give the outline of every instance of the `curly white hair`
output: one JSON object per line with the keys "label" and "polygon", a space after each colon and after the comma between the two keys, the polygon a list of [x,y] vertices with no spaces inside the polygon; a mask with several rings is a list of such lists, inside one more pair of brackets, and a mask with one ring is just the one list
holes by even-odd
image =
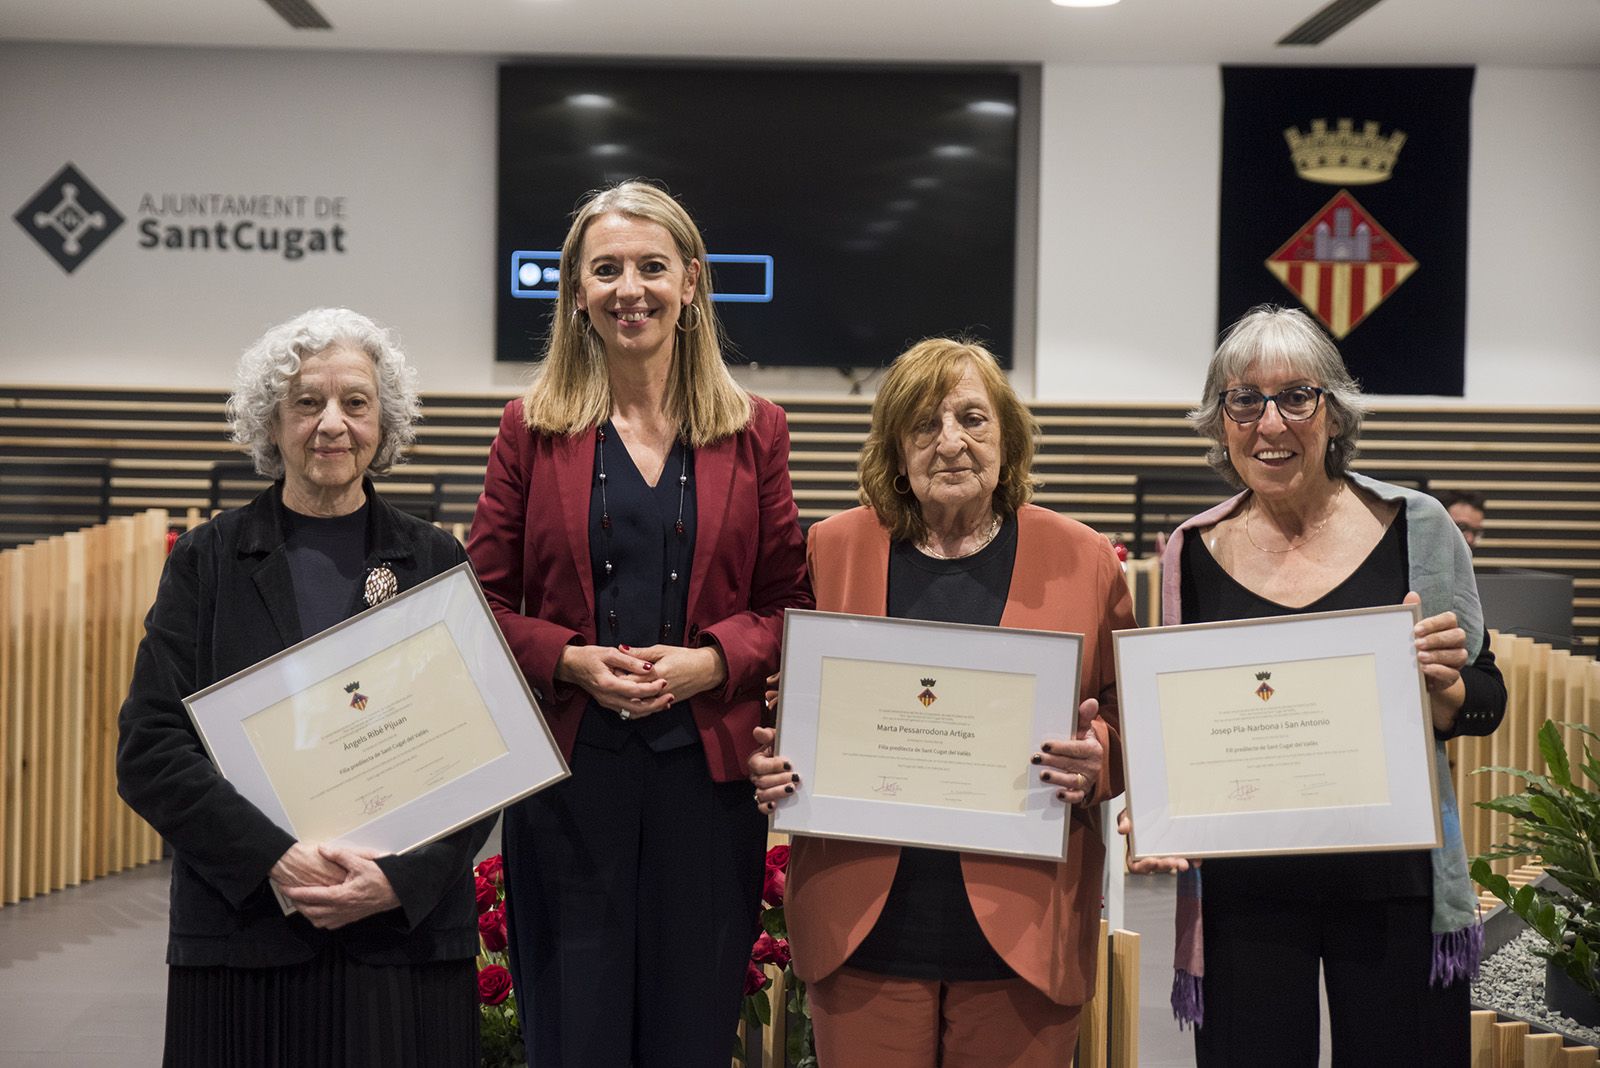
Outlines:
{"label": "curly white hair", "polygon": [[236,372],[237,386],[226,405],[232,440],[249,451],[258,474],[276,480],[284,475],[283,457],[271,439],[279,406],[301,368],[301,361],[340,343],[364,351],[373,361],[379,396],[380,441],[368,471],[381,475],[403,460],[405,451],[414,441],[421,408],[414,371],[391,333],[366,316],[342,307],[310,310],[269,330],[242,355]]}

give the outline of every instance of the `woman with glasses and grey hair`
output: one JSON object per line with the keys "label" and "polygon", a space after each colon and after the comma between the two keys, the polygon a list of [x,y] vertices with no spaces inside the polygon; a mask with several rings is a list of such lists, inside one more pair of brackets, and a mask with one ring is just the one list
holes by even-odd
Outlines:
{"label": "woman with glasses and grey hair", "polygon": [[1475,974],[1482,939],[1443,742],[1459,734],[1490,734],[1503,716],[1507,694],[1485,637],[1468,548],[1443,507],[1433,497],[1351,472],[1366,403],[1330,339],[1301,311],[1261,305],[1233,325],[1211,361],[1200,404],[1188,418],[1212,444],[1207,461],[1244,492],[1180,525],[1163,554],[1163,622],[1170,625],[1421,602],[1423,616],[1414,640],[1431,701],[1444,846],[1432,851],[1210,859],[1202,867],[1178,857],[1136,863],[1135,869],[1180,871],[1173,1008],[1181,1021],[1195,1025],[1197,1065],[1317,1065],[1319,1050],[1319,971],[1326,984],[1335,1064],[1466,1065],[1469,1051],[1469,979]]}
{"label": "woman with glasses and grey hair", "polygon": [[[420,412],[414,373],[389,333],[366,317],[345,309],[317,309],[272,328],[243,355],[228,412],[234,439],[274,484],[245,506],[224,512],[179,539],[167,560],[119,720],[118,792],[173,847],[164,1064],[169,1066],[368,1065],[468,1066],[479,1062],[475,967],[478,933],[470,864],[493,826],[493,816],[401,856],[298,840],[243,797],[215,769],[185,711],[182,699],[467,559],[452,536],[387,504],[367,477],[400,462]],[[297,912],[285,916],[274,890],[295,904]]]}

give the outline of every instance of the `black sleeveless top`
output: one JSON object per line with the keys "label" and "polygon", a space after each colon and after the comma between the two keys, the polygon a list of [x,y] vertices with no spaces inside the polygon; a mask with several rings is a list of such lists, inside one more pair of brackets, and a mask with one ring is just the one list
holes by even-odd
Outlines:
{"label": "black sleeveless top", "polygon": [[[1433,879],[1428,851],[1381,852],[1207,859],[1201,869],[1205,896],[1292,897],[1301,901],[1431,897]],[[1410,590],[1405,517],[1402,510],[1364,561],[1345,579],[1317,601],[1294,609],[1267,599],[1241,585],[1218,564],[1196,531],[1184,540],[1181,590],[1183,618],[1186,623],[1258,618],[1398,604]]]}

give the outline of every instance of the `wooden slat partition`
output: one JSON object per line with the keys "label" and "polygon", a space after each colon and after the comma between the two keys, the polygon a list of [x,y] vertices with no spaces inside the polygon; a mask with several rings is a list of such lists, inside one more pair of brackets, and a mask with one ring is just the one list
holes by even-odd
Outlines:
{"label": "wooden slat partition", "polygon": [[1139,934],[1123,930],[1110,931],[1108,923],[1102,919],[1097,950],[1096,980],[1091,996],[1081,1009],[1077,1055],[1077,1068],[1138,1068],[1138,1029],[1140,1005],[1139,988]]}
{"label": "wooden slat partition", "polygon": [[1470,1068],[1594,1068],[1600,1053],[1595,1047],[1582,1045],[1566,1046],[1561,1036],[1548,1033],[1530,1034],[1528,1025],[1520,1021],[1500,1021],[1496,1013],[1484,1009],[1472,1012]]}
{"label": "wooden slat partition", "polygon": [[134,651],[142,634],[142,618],[154,595],[165,556],[167,514],[152,511],[0,552],[0,821],[0,905],[10,904],[160,857],[160,837],[122,803],[115,790],[116,716],[131,676]]}
{"label": "wooden slat partition", "polygon": [[[1490,632],[1491,647],[1507,684],[1508,702],[1506,718],[1495,734],[1485,738],[1459,738],[1450,743],[1455,785],[1462,814],[1463,834],[1469,856],[1479,855],[1509,837],[1511,817],[1479,809],[1474,803],[1519,791],[1521,782],[1502,772],[1471,774],[1480,767],[1499,766],[1534,769],[1544,767],[1536,736],[1545,720],[1580,722],[1600,732],[1600,664],[1592,657],[1576,655],[1518,635]],[[1576,762],[1582,758],[1582,735],[1564,731],[1570,757]],[[1518,864],[1513,860],[1494,861],[1495,870],[1507,873]]]}

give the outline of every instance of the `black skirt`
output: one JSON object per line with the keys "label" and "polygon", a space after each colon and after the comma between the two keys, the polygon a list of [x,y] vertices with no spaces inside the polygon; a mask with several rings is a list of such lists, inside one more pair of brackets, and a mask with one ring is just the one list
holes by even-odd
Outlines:
{"label": "black skirt", "polygon": [[335,944],[304,964],[273,968],[171,967],[169,971],[164,1064],[168,1068],[378,1068],[476,1068],[480,1059],[475,961],[469,959],[396,966],[365,964],[350,958]]}

